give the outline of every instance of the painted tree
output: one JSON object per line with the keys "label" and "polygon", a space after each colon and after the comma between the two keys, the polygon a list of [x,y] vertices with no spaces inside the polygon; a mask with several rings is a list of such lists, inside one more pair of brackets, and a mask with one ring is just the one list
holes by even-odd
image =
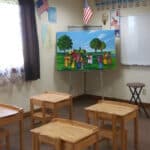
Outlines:
{"label": "painted tree", "polygon": [[58,45],[59,49],[64,51],[64,54],[67,49],[71,49],[73,44],[72,41],[73,40],[69,37],[70,36],[64,35],[60,37],[57,42],[57,47]]}
{"label": "painted tree", "polygon": [[96,53],[98,49],[100,49],[102,41],[100,39],[96,38],[95,38],[91,40],[90,43],[90,47],[95,50]]}
{"label": "painted tree", "polygon": [[101,44],[100,49],[101,51],[106,48],[106,43],[102,41]]}

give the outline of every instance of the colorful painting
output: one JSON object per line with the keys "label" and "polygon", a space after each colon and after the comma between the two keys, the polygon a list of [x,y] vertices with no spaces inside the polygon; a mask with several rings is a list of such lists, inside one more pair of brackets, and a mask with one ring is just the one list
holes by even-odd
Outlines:
{"label": "colorful painting", "polygon": [[115,39],[115,34],[114,30],[93,30],[89,31],[83,31],[63,32],[58,32],[56,36],[57,43],[56,58],[56,69],[60,71],[68,70],[69,71],[84,70],[82,71],[91,70],[92,70],[112,69],[116,67],[116,60]]}

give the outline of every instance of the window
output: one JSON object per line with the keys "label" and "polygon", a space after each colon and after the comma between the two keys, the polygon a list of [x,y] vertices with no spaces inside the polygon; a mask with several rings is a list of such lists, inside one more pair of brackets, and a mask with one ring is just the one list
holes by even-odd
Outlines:
{"label": "window", "polygon": [[0,84],[4,84],[8,81],[16,82],[15,81],[22,78],[23,72],[23,53],[22,42],[21,27],[19,10],[19,6],[16,2],[15,4],[7,1],[2,2],[0,1],[0,25]]}

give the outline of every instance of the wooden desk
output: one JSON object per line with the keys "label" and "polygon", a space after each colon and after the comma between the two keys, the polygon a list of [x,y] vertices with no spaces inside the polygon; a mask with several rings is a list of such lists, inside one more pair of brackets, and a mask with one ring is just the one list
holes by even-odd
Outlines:
{"label": "wooden desk", "polygon": [[12,124],[10,123],[18,121],[19,122],[20,138],[20,150],[24,150],[23,143],[23,109],[21,108],[19,108],[15,106],[3,104],[0,104],[0,126],[4,126],[8,124]]}
{"label": "wooden desk", "polygon": [[69,148],[73,150],[80,150],[85,148],[94,144],[94,150],[98,150],[98,127],[84,123],[76,121],[65,119],[55,118],[49,123],[40,127],[36,128],[31,130],[32,136],[32,150],[39,150],[40,141],[49,144],[54,144],[56,149],[56,150],[60,150]]}
{"label": "wooden desk", "polygon": [[[31,97],[30,100],[31,117],[32,121],[32,128],[34,124],[34,117],[35,119],[39,117],[43,118],[42,119],[42,122],[45,123],[46,123],[48,117],[49,119],[49,117],[46,113],[46,108],[50,108],[52,111],[52,115],[53,113],[52,118],[57,117],[57,111],[60,107],[61,108],[65,106],[68,106],[69,110],[68,109],[69,113],[69,119],[72,119],[72,96],[70,94],[57,92],[46,92],[48,93],[44,93],[36,96]],[[34,112],[34,105],[40,106],[42,111],[41,111],[40,115],[38,112],[38,114]]]}
{"label": "wooden desk", "polygon": [[85,108],[87,120],[88,124],[90,120],[91,117],[92,119],[94,118],[97,123],[98,121],[98,119],[101,118],[109,118],[109,115],[114,115],[116,118],[117,122],[121,123],[120,124],[121,130],[121,150],[126,150],[125,145],[125,126],[126,122],[128,122],[130,120],[134,120],[134,138],[135,146],[136,150],[138,149],[138,106],[126,103],[120,102],[109,101],[105,100],[98,103]]}

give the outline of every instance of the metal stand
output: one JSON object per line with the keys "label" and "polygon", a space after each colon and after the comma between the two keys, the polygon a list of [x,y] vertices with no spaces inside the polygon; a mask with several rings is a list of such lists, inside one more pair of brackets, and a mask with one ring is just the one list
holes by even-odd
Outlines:
{"label": "metal stand", "polygon": [[71,93],[73,88],[72,87],[72,73],[73,72],[69,71],[69,82],[70,84],[69,89],[69,93]]}
{"label": "metal stand", "polygon": [[101,70],[99,71],[100,75],[100,88],[102,92],[102,99],[103,101],[105,97],[104,96],[104,92],[103,87],[104,89],[103,84],[103,71]]}
{"label": "metal stand", "polygon": [[83,77],[84,83],[83,87],[84,85],[83,90],[85,95],[86,93],[86,72],[83,72]]}
{"label": "metal stand", "polygon": [[[98,30],[102,29],[102,28],[101,24],[100,26],[94,25],[90,25],[92,26],[88,25],[84,26],[85,25],[72,25],[74,26],[70,25],[72,26],[68,26],[68,31],[79,31],[84,30],[82,31],[91,30]],[[83,78],[84,82],[84,84],[83,91],[84,89],[84,94],[86,94],[86,71],[84,71],[83,76],[84,80]],[[70,70],[69,78],[70,84],[69,91],[71,92],[73,88],[72,89],[71,76],[71,72]]]}

